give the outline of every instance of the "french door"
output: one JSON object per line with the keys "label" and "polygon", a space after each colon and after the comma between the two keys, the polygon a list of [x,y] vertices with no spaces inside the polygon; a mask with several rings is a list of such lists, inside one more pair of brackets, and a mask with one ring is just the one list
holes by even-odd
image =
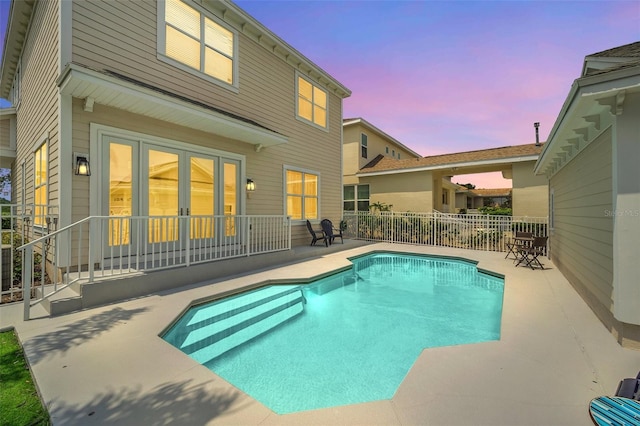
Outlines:
{"label": "french door", "polygon": [[[164,146],[140,141],[104,136],[102,146],[104,162],[103,187],[109,188],[103,196],[105,214],[115,217],[109,221],[107,243],[110,247],[125,245],[148,246],[159,243],[169,243],[188,238],[193,243],[205,244],[216,240],[216,238],[234,236],[236,232],[236,216],[239,212],[240,160],[223,156]],[[128,220],[130,216],[148,217],[138,221]],[[217,215],[229,215],[222,221],[213,218]]]}

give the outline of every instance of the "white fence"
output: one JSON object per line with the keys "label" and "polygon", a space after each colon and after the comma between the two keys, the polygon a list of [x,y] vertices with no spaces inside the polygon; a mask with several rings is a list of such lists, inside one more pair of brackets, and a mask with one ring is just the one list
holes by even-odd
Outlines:
{"label": "white fence", "polygon": [[516,231],[531,232],[537,236],[546,236],[548,219],[539,217],[521,217],[490,215],[466,215],[437,213],[357,212],[344,212],[343,218],[347,225],[345,235],[351,238],[372,241],[451,247],[487,251],[506,251],[505,243],[511,240]]}
{"label": "white fence", "polygon": [[[15,262],[11,267],[12,275],[10,286],[2,295],[5,302],[23,299],[25,303],[25,319],[29,314],[29,307],[58,292],[76,282],[92,282],[99,279],[183,266],[232,258],[286,250],[291,249],[291,220],[285,216],[270,216],[223,215],[219,216],[170,216],[136,217],[92,216],[66,227],[42,235],[32,234],[35,238],[22,237],[20,246],[13,249],[11,255]],[[16,216],[9,220],[16,226],[20,219]]]}

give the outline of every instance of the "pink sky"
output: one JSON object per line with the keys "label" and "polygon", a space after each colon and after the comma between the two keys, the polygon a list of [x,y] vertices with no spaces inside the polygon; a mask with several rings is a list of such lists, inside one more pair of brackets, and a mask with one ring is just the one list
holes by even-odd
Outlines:
{"label": "pink sky", "polygon": [[[636,1],[252,1],[238,0],[237,4],[291,45],[328,72],[354,93],[344,101],[344,118],[362,117],[423,156],[531,143],[535,142],[534,122],[541,122],[540,139],[546,140],[572,83],[579,76],[584,56],[613,47],[640,40],[640,2]],[[495,173],[454,177],[453,181],[474,183],[479,187],[510,187],[512,182]]]}
{"label": "pink sky", "polygon": [[[535,142],[533,122],[541,122],[540,137],[544,142],[552,127],[572,83],[579,76],[584,55],[640,40],[640,1],[404,1],[332,0],[306,1],[237,0],[237,4],[281,38],[329,73],[354,93],[343,102],[344,118],[362,117],[423,156],[530,143]],[[511,187],[511,181],[502,179],[499,174],[454,177],[453,181],[474,183],[479,187]],[[9,0],[0,0],[0,42],[4,39]]]}

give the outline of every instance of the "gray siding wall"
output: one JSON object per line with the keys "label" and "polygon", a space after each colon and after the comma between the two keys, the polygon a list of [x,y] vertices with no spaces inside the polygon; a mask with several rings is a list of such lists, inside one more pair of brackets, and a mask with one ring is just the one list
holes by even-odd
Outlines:
{"label": "gray siding wall", "polygon": [[[247,214],[284,214],[284,195],[283,165],[311,170],[320,174],[320,215],[339,223],[341,215],[341,167],[342,99],[328,89],[328,131],[320,130],[295,118],[295,88],[296,70],[292,65],[239,31],[239,91],[230,90],[200,78],[157,59],[156,28],[156,1],[117,1],[101,2],[80,1],[73,4],[72,62],[98,70],[112,70],[180,95],[195,99],[252,120],[289,138],[289,144],[265,148],[257,154],[251,145],[136,116],[96,105],[93,113],[84,113],[79,102],[74,100],[74,119],[73,130],[74,150],[85,150],[88,145],[89,123],[93,122],[246,155],[247,176],[256,181],[257,189],[247,201]],[[88,199],[88,187],[74,187],[75,220],[83,216],[86,210],[82,205],[81,199]],[[294,228],[294,243],[308,243],[308,236],[305,226],[299,225]]]}
{"label": "gray siding wall", "polygon": [[605,213],[612,210],[612,164],[611,129],[609,128],[581,152],[551,179],[550,186],[554,193],[554,225],[550,240],[553,261],[577,290],[592,303],[598,305],[608,311],[612,311],[613,253],[613,219]]}
{"label": "gray siding wall", "polygon": [[[34,203],[34,160],[33,153],[37,143],[43,136],[48,137],[49,166],[48,171],[48,204],[58,204],[58,92],[56,82],[58,75],[58,23],[59,9],[56,1],[37,2],[25,44],[21,62],[21,94],[19,102],[16,106],[17,132],[16,160],[13,171],[14,181],[13,193],[17,196],[13,203]],[[19,167],[24,161],[26,165],[26,200],[21,200],[22,186],[22,178]]]}

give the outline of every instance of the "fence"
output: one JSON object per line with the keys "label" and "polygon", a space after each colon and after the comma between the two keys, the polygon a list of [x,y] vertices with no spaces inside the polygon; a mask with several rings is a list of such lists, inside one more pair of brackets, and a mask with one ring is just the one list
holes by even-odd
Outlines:
{"label": "fence", "polygon": [[521,217],[490,215],[468,215],[435,213],[359,212],[344,212],[343,218],[347,226],[345,235],[351,238],[372,241],[450,247],[488,251],[506,251],[506,242],[510,241],[516,231],[531,232],[535,235],[546,236],[548,218],[534,217]]}
{"label": "fence", "polygon": [[3,231],[21,243],[12,247],[10,255],[13,262],[11,284],[7,290],[2,292],[4,302],[24,300],[26,318],[30,306],[58,292],[76,282],[91,282],[103,278],[129,275],[144,271],[151,271],[237,257],[287,250],[291,249],[291,221],[287,216],[248,216],[244,215],[196,216],[172,216],[134,217],[92,216],[63,228],[39,234],[27,229],[27,218],[17,214],[11,215],[7,214],[5,218],[9,227]]}

